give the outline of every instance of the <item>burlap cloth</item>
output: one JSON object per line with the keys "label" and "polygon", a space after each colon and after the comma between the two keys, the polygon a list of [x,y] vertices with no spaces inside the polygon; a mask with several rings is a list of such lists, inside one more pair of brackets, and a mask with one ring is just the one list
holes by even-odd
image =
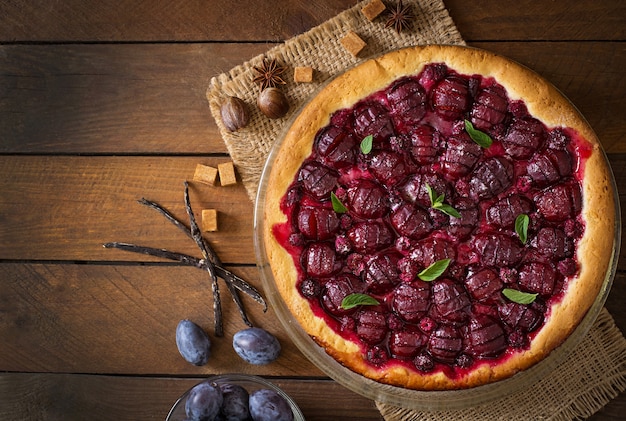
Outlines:
{"label": "burlap cloth", "polygon": [[[325,81],[367,58],[398,48],[420,44],[465,44],[441,0],[407,0],[403,4],[411,5],[416,16],[411,28],[398,35],[392,28],[385,28],[385,18],[380,16],[370,23],[360,11],[371,0],[366,0],[305,33],[291,39],[211,80],[207,93],[210,108],[225,143],[250,198],[254,201],[261,174],[269,151],[289,119]],[[429,412],[406,409],[377,402],[377,406],[385,420],[548,420],[569,420],[589,417],[626,389],[626,341],[607,310],[603,309],[595,324],[577,348],[556,370],[533,386],[487,404],[463,410]],[[290,111],[286,117],[276,120],[269,119],[262,115],[255,104],[260,89],[252,81],[255,74],[252,66],[259,66],[263,60],[275,58],[287,68],[285,73],[287,84],[282,87],[290,103]],[[232,133],[224,127],[220,115],[220,105],[225,97],[230,95],[240,97],[249,105],[250,123],[244,128]],[[349,30],[357,33],[367,44],[355,59],[341,44],[340,40]],[[315,70],[313,83],[295,83],[291,77],[296,66],[310,66]]]}

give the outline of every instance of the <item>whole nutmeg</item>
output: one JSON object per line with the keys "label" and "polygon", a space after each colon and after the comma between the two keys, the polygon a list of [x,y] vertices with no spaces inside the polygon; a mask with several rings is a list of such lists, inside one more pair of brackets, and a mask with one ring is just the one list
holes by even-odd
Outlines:
{"label": "whole nutmeg", "polygon": [[244,101],[237,97],[229,96],[224,101],[221,106],[221,115],[222,121],[228,130],[235,131],[247,125],[249,120],[249,116],[247,107]]}
{"label": "whole nutmeg", "polygon": [[270,87],[263,90],[259,95],[257,99],[257,104],[262,113],[270,118],[275,119],[283,117],[289,111],[289,104],[286,97],[280,89],[274,87]]}

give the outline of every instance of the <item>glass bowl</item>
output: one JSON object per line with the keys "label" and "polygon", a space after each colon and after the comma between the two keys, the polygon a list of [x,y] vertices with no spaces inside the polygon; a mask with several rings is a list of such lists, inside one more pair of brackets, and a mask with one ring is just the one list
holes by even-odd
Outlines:
{"label": "glass bowl", "polygon": [[[604,305],[611,288],[619,257],[621,240],[621,219],[619,198],[615,180],[604,151],[601,151],[609,169],[614,196],[615,218],[615,236],[613,240],[613,250],[601,289],[589,310],[570,336],[544,359],[531,367],[508,378],[481,386],[465,389],[445,391],[419,391],[388,385],[374,381],[350,370],[339,363],[325,352],[304,330],[290,311],[279,292],[267,257],[264,239],[264,211],[269,175],[273,167],[273,163],[287,131],[301,111],[297,111],[285,125],[283,133],[276,141],[269,153],[260,181],[255,204],[254,225],[254,235],[256,259],[266,297],[286,331],[300,351],[315,365],[327,375],[348,389],[367,398],[383,403],[416,410],[429,411],[462,409],[487,403],[496,400],[532,385],[552,371],[568,357],[592,327]],[[332,80],[322,85],[312,98]],[[301,109],[306,107],[306,102]]]}
{"label": "glass bowl", "polygon": [[[254,375],[234,374],[223,374],[209,377],[203,380],[217,383],[218,384],[235,384],[241,386],[250,393],[262,389],[269,389],[276,392],[288,402],[292,410],[294,417],[294,421],[306,421],[303,415],[295,401],[281,389],[277,386],[263,378]],[[185,403],[191,389],[190,387],[174,404],[166,417],[166,421],[183,421],[187,420],[185,412]]]}

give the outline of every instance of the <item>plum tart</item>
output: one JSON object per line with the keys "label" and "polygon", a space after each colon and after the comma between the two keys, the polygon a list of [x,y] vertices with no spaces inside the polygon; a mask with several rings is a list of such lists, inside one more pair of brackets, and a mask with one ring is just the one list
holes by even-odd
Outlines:
{"label": "plum tart", "polygon": [[296,115],[275,155],[267,180],[263,235],[267,256],[279,293],[298,323],[330,356],[353,371],[381,383],[417,390],[450,390],[474,387],[506,378],[541,361],[573,332],[597,297],[609,269],[613,248],[615,224],[614,190],[611,173],[597,137],[581,115],[554,87],[530,70],[503,57],[477,49],[449,46],[425,46],[398,50],[360,64],[331,81]]}

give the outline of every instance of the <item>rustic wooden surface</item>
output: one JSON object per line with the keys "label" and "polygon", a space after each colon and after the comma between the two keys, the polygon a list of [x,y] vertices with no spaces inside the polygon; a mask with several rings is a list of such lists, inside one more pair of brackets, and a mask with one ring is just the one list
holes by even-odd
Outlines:
{"label": "rustic wooden surface", "polygon": [[[226,339],[214,339],[214,359],[205,368],[192,367],[179,357],[173,338],[177,321],[187,317],[212,330],[210,288],[202,271],[101,247],[107,241],[133,242],[198,255],[193,242],[153,211],[136,203],[142,197],[157,201],[183,219],[182,181],[191,178],[197,162],[213,165],[230,160],[203,97],[210,78],[314,26],[357,3],[353,0],[258,0],[235,5],[229,0],[179,2],[78,0],[51,2],[0,0],[0,328],[0,418],[10,420],[126,419],[139,420],[163,419],[177,396],[205,375],[227,372],[244,372],[265,376],[275,381],[297,400],[308,420],[381,420],[374,403],[332,382],[302,356],[284,334],[271,310],[265,314],[252,301],[245,301],[252,319],[278,336],[285,348],[282,356],[274,365],[257,367],[241,363],[228,342],[234,332],[244,327],[231,301],[224,299]],[[626,3],[606,1],[517,1],[504,4],[487,1],[448,0],[444,1],[467,44],[501,53],[531,67],[550,80],[580,108],[600,137],[607,152],[621,191],[626,191],[626,43]],[[252,207],[241,185],[221,189],[192,184],[190,197],[195,208],[211,207],[220,210],[220,231],[209,236],[220,257],[237,273],[259,286],[252,240]],[[607,306],[622,331],[626,331],[626,258],[622,256]],[[626,397],[623,393],[590,419],[615,421],[624,417]]]}

